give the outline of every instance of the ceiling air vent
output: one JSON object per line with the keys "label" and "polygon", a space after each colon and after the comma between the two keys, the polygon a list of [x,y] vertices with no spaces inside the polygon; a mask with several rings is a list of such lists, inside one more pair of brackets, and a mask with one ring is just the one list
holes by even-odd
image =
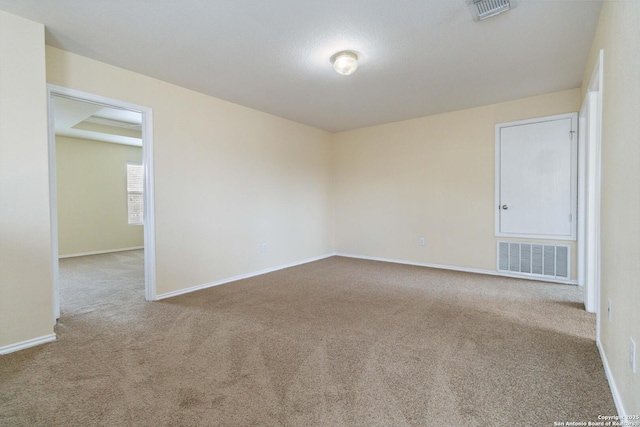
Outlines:
{"label": "ceiling air vent", "polygon": [[499,14],[507,11],[512,8],[510,0],[472,0],[472,6],[474,14],[478,20],[482,20]]}

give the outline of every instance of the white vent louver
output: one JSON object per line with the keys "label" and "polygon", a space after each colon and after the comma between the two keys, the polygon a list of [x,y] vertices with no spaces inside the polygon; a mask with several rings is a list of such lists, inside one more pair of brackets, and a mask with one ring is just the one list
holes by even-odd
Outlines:
{"label": "white vent louver", "polygon": [[570,279],[570,246],[562,245],[548,245],[529,243],[508,242],[500,241],[498,244],[498,271],[505,272],[561,279]]}
{"label": "white vent louver", "polygon": [[473,0],[472,7],[479,20],[482,20],[499,14],[508,11],[511,7],[510,0]]}

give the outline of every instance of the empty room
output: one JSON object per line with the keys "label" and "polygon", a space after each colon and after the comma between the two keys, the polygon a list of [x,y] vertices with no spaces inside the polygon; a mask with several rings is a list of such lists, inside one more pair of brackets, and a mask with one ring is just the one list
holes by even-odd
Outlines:
{"label": "empty room", "polygon": [[126,425],[264,425],[495,426],[640,425],[640,385],[637,344],[640,340],[640,191],[640,1],[491,0],[405,1],[162,1],[109,2],[0,0],[0,426]]}

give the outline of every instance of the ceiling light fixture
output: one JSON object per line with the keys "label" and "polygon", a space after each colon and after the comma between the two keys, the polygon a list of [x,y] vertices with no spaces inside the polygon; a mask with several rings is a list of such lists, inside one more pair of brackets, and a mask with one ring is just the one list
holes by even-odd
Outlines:
{"label": "ceiling light fixture", "polygon": [[336,72],[342,75],[349,75],[356,71],[358,66],[357,57],[356,53],[349,51],[342,51],[333,55],[330,59]]}

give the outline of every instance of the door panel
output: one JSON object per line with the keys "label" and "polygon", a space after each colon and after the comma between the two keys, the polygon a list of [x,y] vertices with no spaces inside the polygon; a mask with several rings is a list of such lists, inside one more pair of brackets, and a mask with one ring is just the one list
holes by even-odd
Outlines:
{"label": "door panel", "polygon": [[576,173],[577,151],[575,145],[575,119],[566,116],[562,118],[544,119],[534,122],[530,121],[499,125],[497,146],[499,163],[498,187],[498,224],[497,235],[568,239],[575,238],[575,199],[577,177]]}

